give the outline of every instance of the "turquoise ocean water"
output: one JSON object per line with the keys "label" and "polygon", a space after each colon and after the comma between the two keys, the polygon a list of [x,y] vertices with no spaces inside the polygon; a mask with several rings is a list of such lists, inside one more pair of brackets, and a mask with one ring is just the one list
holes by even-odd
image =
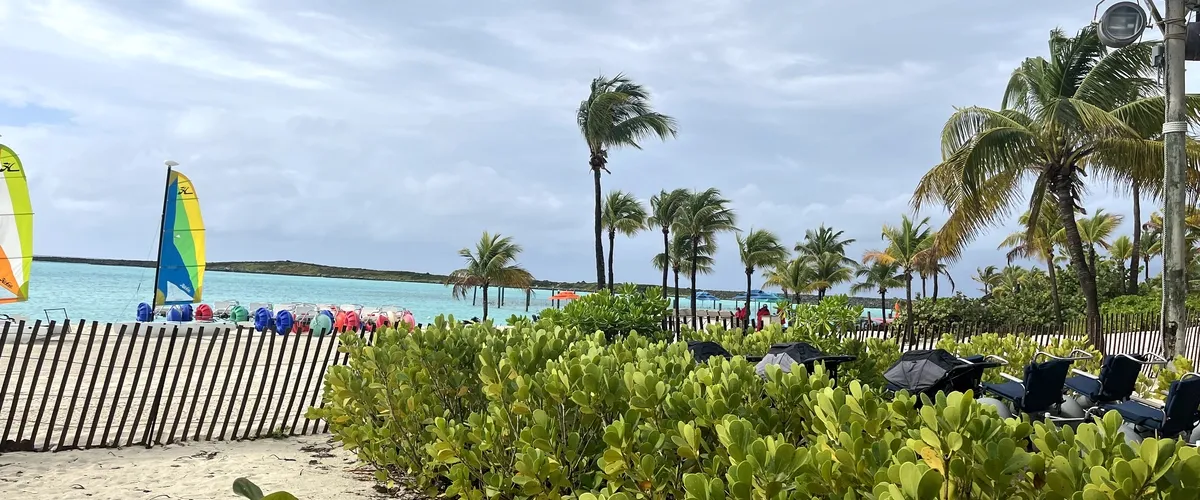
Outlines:
{"label": "turquoise ocean water", "polygon": [[[411,310],[418,322],[427,323],[439,314],[452,314],[461,320],[482,315],[481,305],[473,306],[469,297],[465,300],[453,300],[449,287],[438,284],[378,281],[220,272],[209,272],[205,274],[204,302],[210,304],[217,301],[236,300],[243,304],[254,302],[280,303],[357,304],[369,307],[398,306]],[[31,273],[30,300],[26,302],[0,305],[0,313],[24,315],[32,319],[46,319],[46,309],[64,308],[72,320],[86,319],[105,322],[134,320],[137,304],[151,299],[154,270],[149,268],[34,262]],[[488,316],[501,320],[511,315],[526,315],[524,295],[518,291],[507,291],[504,306],[497,309],[493,292]],[[551,305],[547,299],[553,293],[548,290],[535,290],[529,310],[532,315]],[[700,307],[729,310],[738,306],[732,301],[700,301]],[[50,319],[61,320],[62,311],[49,311]],[[682,299],[682,307],[688,307],[688,300]],[[870,312],[878,318],[878,308]]]}

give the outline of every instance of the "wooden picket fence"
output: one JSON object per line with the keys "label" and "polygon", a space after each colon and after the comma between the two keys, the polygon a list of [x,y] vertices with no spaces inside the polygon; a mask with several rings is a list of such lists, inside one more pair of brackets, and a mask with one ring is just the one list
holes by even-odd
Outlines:
{"label": "wooden picket fence", "polygon": [[0,451],[45,451],[101,447],[150,446],[184,441],[233,440],[321,433],[328,431],[328,422],[306,419],[306,409],[324,404],[321,397],[325,372],[331,366],[345,363],[336,334],[316,337],[306,334],[284,335],[226,324],[189,325],[86,323],[59,325],[37,321],[32,326],[7,324],[0,330],[0,369],[4,370],[0,388]]}

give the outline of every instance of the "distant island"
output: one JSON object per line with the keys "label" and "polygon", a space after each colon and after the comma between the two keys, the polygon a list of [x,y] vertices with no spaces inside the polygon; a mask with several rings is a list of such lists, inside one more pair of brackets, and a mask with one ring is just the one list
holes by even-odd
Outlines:
{"label": "distant island", "polygon": [[[449,276],[424,272],[378,270],[324,265],[284,260],[280,261],[235,261],[207,263],[206,269],[210,271],[332,278],[443,284]],[[155,261],[119,259],[107,259],[53,256],[34,256],[34,261],[111,266],[151,268],[155,266]],[[544,280],[534,280],[533,285],[537,289],[591,291],[596,289],[595,282],[567,282]],[[852,297],[851,302],[855,305],[873,308],[879,307],[879,298]],[[745,291],[709,290],[714,296],[723,299],[731,299]],[[817,295],[799,295],[799,301],[805,303],[817,303]],[[681,298],[689,293],[690,289],[680,289]],[[888,307],[892,306],[895,300],[888,298]],[[638,284],[639,288],[659,285]]]}

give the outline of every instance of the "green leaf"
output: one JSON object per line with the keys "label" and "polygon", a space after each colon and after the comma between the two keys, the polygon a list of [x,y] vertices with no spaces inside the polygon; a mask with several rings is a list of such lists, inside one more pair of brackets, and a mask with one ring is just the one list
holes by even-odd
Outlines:
{"label": "green leaf", "polygon": [[240,477],[235,480],[233,484],[233,491],[240,496],[253,500],[262,500],[264,496],[263,493],[259,487],[245,477]]}
{"label": "green leaf", "polygon": [[279,491],[270,494],[264,497],[263,500],[299,500],[295,496],[287,492],[283,491]]}

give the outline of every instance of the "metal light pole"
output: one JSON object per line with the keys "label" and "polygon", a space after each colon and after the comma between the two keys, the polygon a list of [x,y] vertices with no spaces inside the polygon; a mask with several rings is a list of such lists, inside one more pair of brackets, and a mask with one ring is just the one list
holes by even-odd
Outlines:
{"label": "metal light pole", "polygon": [[1184,221],[1186,217],[1186,143],[1187,121],[1185,109],[1185,58],[1187,30],[1185,0],[1166,0],[1166,17],[1159,23],[1164,35],[1165,57],[1165,85],[1166,101],[1163,131],[1165,159],[1163,211],[1164,215],[1163,321],[1162,328],[1163,354],[1169,359],[1176,354],[1178,333],[1186,330],[1186,271],[1188,260],[1188,251],[1184,230]]}
{"label": "metal light pole", "polygon": [[[1188,13],[1197,7],[1198,0],[1166,0],[1166,17],[1161,16],[1153,0],[1145,0],[1152,18],[1164,35],[1163,52],[1155,51],[1156,66],[1163,70],[1165,81],[1165,112],[1162,130],[1164,147],[1163,210],[1164,219],[1163,242],[1164,271],[1162,277],[1162,352],[1168,359],[1176,354],[1178,332],[1186,331],[1186,272],[1189,256],[1184,230],[1186,214],[1186,186],[1187,160],[1186,156],[1187,128],[1185,85],[1185,60],[1200,60],[1200,53],[1188,54]],[[1122,1],[1111,5],[1100,18],[1098,36],[1107,47],[1117,48],[1126,46],[1138,39],[1147,25],[1146,12],[1135,1]],[[1161,53],[1161,65],[1156,61]]]}

